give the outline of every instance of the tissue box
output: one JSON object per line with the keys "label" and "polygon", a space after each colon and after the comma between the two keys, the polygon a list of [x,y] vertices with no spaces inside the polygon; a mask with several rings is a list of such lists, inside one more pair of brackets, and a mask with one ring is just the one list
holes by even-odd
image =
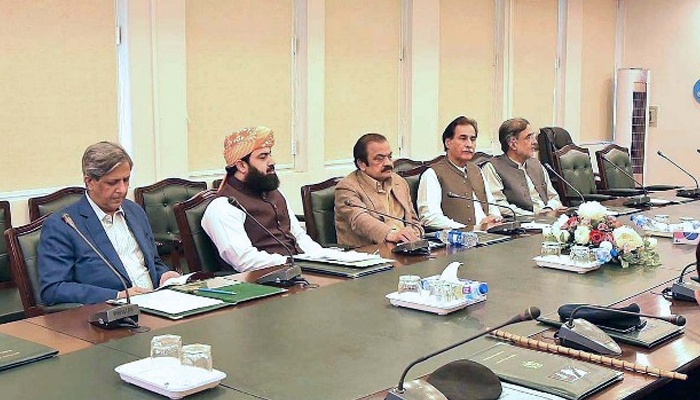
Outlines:
{"label": "tissue box", "polygon": [[697,245],[700,241],[700,231],[673,231],[673,244]]}

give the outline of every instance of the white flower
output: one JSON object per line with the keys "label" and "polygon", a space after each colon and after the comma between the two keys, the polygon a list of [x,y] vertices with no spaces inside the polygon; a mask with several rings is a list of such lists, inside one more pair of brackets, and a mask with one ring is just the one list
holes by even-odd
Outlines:
{"label": "white flower", "polygon": [[590,202],[585,202],[578,206],[578,215],[583,218],[588,218],[593,221],[598,221],[604,218],[607,213],[608,209],[597,202],[594,201]]}
{"label": "white flower", "polygon": [[570,237],[570,233],[568,231],[564,230],[565,231],[559,231],[559,233],[557,237],[560,243],[567,243]]}
{"label": "white flower", "polygon": [[599,245],[600,248],[603,248],[608,250],[608,251],[613,249],[613,245],[611,242],[607,241],[602,241]]}
{"label": "white flower", "polygon": [[615,229],[612,234],[616,245],[626,251],[632,251],[644,245],[643,240],[641,236],[633,229],[626,226],[622,226]]}
{"label": "white flower", "polygon": [[651,237],[646,239],[649,248],[652,249],[656,248],[658,242],[656,238],[651,238]]}
{"label": "white flower", "polygon": [[559,216],[559,217],[552,225],[553,228],[559,229],[571,218],[564,214],[563,214]]}
{"label": "white flower", "polygon": [[590,228],[586,226],[580,225],[576,228],[576,229],[574,233],[574,238],[576,242],[577,243],[581,245],[585,245],[589,243],[590,233]]}

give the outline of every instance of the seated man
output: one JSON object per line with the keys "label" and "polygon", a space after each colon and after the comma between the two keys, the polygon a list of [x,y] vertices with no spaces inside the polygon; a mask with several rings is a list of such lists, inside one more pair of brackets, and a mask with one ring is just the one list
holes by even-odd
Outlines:
{"label": "seated man", "polygon": [[451,192],[467,198],[484,202],[495,203],[479,167],[470,162],[475,152],[478,130],[476,121],[462,115],[451,122],[445,129],[442,136],[445,156],[442,160],[433,164],[421,176],[418,192],[418,209],[423,225],[438,229],[459,229],[469,225],[474,226],[479,225],[484,226],[501,220],[501,214],[497,206],[456,198],[451,198],[446,195]]}
{"label": "seated man", "polygon": [[[341,180],[335,188],[335,219],[337,236],[339,244],[352,247],[359,247],[372,244],[388,242],[406,242],[420,239],[423,232],[412,204],[408,185],[405,180],[393,172],[392,153],[387,139],[378,133],[368,133],[359,138],[353,149],[354,161],[357,169]],[[365,207],[395,217],[390,218],[352,205]],[[406,220],[407,224],[394,218]]]}
{"label": "seated man", "polygon": [[523,118],[514,118],[504,121],[499,129],[499,140],[504,154],[492,158],[483,168],[484,174],[491,188],[492,193],[497,203],[512,207],[518,215],[527,215],[540,214],[555,215],[565,210],[557,193],[554,189],[548,174],[540,162],[534,157],[537,146],[536,134],[531,128],[528,121]]}
{"label": "seated man", "polygon": [[123,148],[116,144],[102,141],[87,148],[82,158],[82,169],[87,190],[83,199],[48,218],[42,228],[38,250],[38,270],[43,301],[49,305],[59,303],[99,303],[111,299],[122,298],[126,295],[120,280],[80,236],[62,219],[64,214],[69,215],[77,227],[117,270],[127,284],[129,294],[145,293],[177,274],[160,260],[151,229],[145,213],[141,207],[126,198],[133,162]]}
{"label": "seated man", "polygon": [[[274,133],[267,127],[253,127],[237,131],[228,136],[224,142],[224,157],[227,165],[225,178],[219,190],[219,198],[214,199],[206,209],[201,222],[203,228],[215,244],[222,259],[240,272],[264,268],[285,263],[289,253],[295,254],[321,251],[322,247],[308,236],[297,220],[285,197],[278,188],[280,182],[275,170],[275,162],[271,154],[274,143]],[[228,203],[232,196],[270,232],[266,232],[239,208]]]}

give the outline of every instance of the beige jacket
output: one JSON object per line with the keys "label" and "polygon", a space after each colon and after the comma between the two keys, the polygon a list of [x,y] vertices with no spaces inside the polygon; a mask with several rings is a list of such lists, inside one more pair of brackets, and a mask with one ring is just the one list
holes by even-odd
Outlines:
{"label": "beige jacket", "polygon": [[[335,221],[338,243],[346,246],[357,247],[384,242],[387,235],[391,232],[392,228],[382,221],[386,218],[363,209],[349,206],[345,204],[348,199],[352,203],[386,214],[390,213],[383,193],[379,193],[376,186],[376,182],[360,170],[356,170],[340,181],[335,189]],[[392,191],[403,209],[403,218],[415,224],[420,224],[413,206],[408,185],[404,179],[396,174],[392,174]],[[417,226],[410,225],[420,237],[423,233],[423,229]]]}

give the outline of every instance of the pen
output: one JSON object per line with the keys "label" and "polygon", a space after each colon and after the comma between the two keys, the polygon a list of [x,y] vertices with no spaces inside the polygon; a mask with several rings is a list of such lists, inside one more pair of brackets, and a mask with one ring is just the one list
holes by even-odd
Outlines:
{"label": "pen", "polygon": [[233,292],[224,290],[205,288],[200,288],[199,287],[198,292],[211,293],[229,295],[234,295],[237,293]]}

